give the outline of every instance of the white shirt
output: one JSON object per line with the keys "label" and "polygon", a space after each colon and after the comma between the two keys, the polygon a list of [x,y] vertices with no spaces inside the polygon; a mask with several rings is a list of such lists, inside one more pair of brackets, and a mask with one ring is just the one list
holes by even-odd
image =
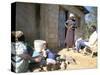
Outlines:
{"label": "white shirt", "polygon": [[90,47],[94,45],[97,40],[97,32],[95,31],[90,35],[89,42],[85,42],[86,45]]}
{"label": "white shirt", "polygon": [[92,45],[97,41],[97,32],[95,30],[91,35],[89,39],[89,44]]}

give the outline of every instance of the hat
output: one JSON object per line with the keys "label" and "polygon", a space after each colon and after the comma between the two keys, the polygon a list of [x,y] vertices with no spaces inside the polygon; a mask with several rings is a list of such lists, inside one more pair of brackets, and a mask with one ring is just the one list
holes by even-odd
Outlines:
{"label": "hat", "polygon": [[74,14],[72,13],[70,13],[69,17],[74,17]]}
{"label": "hat", "polygon": [[17,38],[21,37],[23,34],[23,32],[21,31],[13,31],[11,32],[12,34],[13,35]]}

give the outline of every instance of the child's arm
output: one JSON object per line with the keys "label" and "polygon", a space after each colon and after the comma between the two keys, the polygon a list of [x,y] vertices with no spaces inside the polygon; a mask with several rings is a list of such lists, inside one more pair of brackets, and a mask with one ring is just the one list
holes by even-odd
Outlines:
{"label": "child's arm", "polygon": [[29,60],[37,62],[41,62],[42,58],[41,56],[37,56],[35,57],[31,57],[31,59]]}
{"label": "child's arm", "polygon": [[43,56],[43,57],[47,57],[47,55],[46,50],[42,50]]}

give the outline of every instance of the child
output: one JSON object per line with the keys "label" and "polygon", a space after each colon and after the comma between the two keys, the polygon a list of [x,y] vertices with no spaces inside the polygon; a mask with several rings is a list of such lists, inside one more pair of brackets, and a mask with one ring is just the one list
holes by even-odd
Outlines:
{"label": "child", "polygon": [[57,54],[53,52],[49,49],[48,50],[47,45],[46,42],[43,46],[42,53],[43,51],[43,55],[46,59],[47,70],[49,71],[56,70],[57,67],[55,66],[57,65],[56,60],[56,56]]}
{"label": "child", "polygon": [[54,64],[56,63],[55,58],[56,60],[56,54],[51,51],[51,50],[47,48],[47,45],[46,42],[43,46],[43,47],[42,51],[43,55],[46,59],[47,64],[51,64],[49,63]]}
{"label": "child", "polygon": [[39,71],[43,71],[43,67],[46,63],[45,58],[46,56],[44,52],[45,52],[43,49],[43,47],[40,51],[38,50],[33,50],[32,56],[33,60],[34,58],[38,60],[39,61],[34,60],[36,61],[32,60],[30,62],[30,69],[33,70],[34,68],[34,70],[38,68],[39,68]]}

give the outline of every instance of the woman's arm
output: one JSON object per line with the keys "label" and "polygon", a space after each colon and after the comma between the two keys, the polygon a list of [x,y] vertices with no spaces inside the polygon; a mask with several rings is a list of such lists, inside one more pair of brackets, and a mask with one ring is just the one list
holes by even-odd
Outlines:
{"label": "woman's arm", "polygon": [[40,62],[42,58],[43,57],[37,56],[39,57],[31,57],[29,54],[25,53],[23,54],[17,55],[23,59],[28,60],[29,60],[37,62]]}
{"label": "woman's arm", "polygon": [[29,60],[31,59],[31,57],[28,53],[25,53],[17,55],[18,56],[22,58],[22,59]]}
{"label": "woman's arm", "polygon": [[67,20],[64,25],[65,25],[66,28],[68,28],[68,20]]}
{"label": "woman's arm", "polygon": [[67,26],[66,23],[64,24],[66,28],[68,28],[68,24]]}

